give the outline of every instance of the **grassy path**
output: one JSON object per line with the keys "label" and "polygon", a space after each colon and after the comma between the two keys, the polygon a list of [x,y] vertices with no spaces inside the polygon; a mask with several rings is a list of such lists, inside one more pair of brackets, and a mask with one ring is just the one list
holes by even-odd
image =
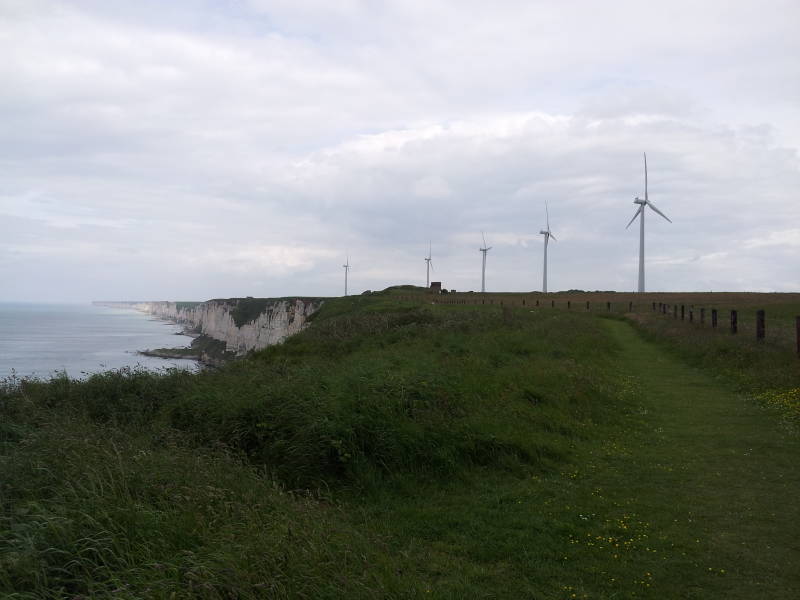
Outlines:
{"label": "grassy path", "polygon": [[[640,433],[635,452],[608,473],[611,486],[628,478],[629,494],[641,511],[660,516],[660,536],[667,540],[673,528],[676,539],[684,538],[687,528],[695,539],[698,552],[687,552],[684,565],[675,551],[661,576],[685,583],[674,587],[664,582],[684,597],[702,597],[713,590],[714,597],[741,598],[799,598],[800,592],[800,445],[797,438],[778,430],[774,416],[730,391],[707,373],[696,370],[643,339],[626,323],[608,320],[607,325],[622,349],[620,370],[632,378],[641,402],[640,416],[650,433]],[[720,575],[712,579],[699,576],[705,571]],[[667,516],[672,516],[674,526],[669,526]]]}
{"label": "grassy path", "polygon": [[573,457],[556,470],[522,478],[491,469],[477,471],[469,480],[429,486],[397,496],[391,494],[366,506],[367,520],[396,541],[395,553],[408,558],[401,568],[418,574],[422,598],[520,598],[578,600],[623,598],[752,600],[800,598],[800,439],[780,430],[776,416],[734,392],[708,371],[700,371],[656,345],[646,341],[626,322],[607,320],[602,323],[618,349],[608,367],[621,375],[623,390],[612,422],[594,424],[586,437],[575,440]]}

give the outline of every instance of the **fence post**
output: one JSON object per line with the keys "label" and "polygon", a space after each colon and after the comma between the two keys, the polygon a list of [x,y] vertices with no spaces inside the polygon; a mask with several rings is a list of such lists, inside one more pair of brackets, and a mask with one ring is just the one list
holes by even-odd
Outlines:
{"label": "fence post", "polygon": [[681,319],[682,321],[685,320],[685,305],[681,305]]}
{"label": "fence post", "polygon": [[586,310],[589,311],[590,309],[590,301],[586,301]]}
{"label": "fence post", "polygon": [[656,304],[654,301],[652,304],[652,309],[655,313],[656,309]]}
{"label": "fence post", "polygon": [[679,306],[675,305],[673,307],[673,313],[674,319],[677,319],[678,315],[678,307]]}
{"label": "fence post", "polygon": [[522,299],[522,304],[524,307],[526,302],[525,299]]}
{"label": "fence post", "polygon": [[758,341],[763,341],[765,337],[765,312],[763,309],[757,311],[756,318],[756,337]]}
{"label": "fence post", "polygon": [[691,307],[688,312],[689,316],[689,322],[692,323],[693,321],[693,310]]}
{"label": "fence post", "polygon": [[610,311],[611,309],[611,302],[607,302],[607,311]]}
{"label": "fence post", "polygon": [[800,356],[800,316],[796,316],[796,332],[797,348],[797,352],[799,358]]}
{"label": "fence post", "polygon": [[704,324],[705,320],[705,308],[701,308],[700,311],[700,323],[703,324]]}
{"label": "fence post", "polygon": [[567,308],[570,309],[571,309],[571,301],[568,300],[567,303]]}
{"label": "fence post", "polygon": [[712,324],[712,328],[716,328],[718,323],[718,313],[717,309],[712,309],[711,314]]}
{"label": "fence post", "polygon": [[551,308],[554,308],[555,304],[555,301],[553,300],[551,300]]}
{"label": "fence post", "polygon": [[738,333],[738,312],[735,310],[730,310],[730,326],[732,335]]}
{"label": "fence post", "polygon": [[629,311],[627,312],[632,312],[632,305],[633,303],[629,301]]}
{"label": "fence post", "polygon": [[539,301],[537,298],[536,303],[537,308],[539,305]]}

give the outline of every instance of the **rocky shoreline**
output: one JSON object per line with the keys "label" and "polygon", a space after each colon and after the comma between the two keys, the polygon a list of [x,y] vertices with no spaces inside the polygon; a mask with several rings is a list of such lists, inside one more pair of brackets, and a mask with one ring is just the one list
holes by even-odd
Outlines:
{"label": "rocky shoreline", "polygon": [[138,351],[139,355],[168,359],[184,359],[195,360],[206,366],[219,366],[235,358],[236,354],[227,350],[223,342],[204,335],[186,331],[179,334],[194,336],[193,341],[189,347],[173,348],[164,348],[150,349]]}

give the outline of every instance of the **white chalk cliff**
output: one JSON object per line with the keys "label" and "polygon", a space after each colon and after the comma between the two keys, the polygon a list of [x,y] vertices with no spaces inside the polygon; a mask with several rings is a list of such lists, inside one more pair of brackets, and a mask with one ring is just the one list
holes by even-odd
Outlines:
{"label": "white chalk cliff", "polygon": [[[323,301],[319,299],[303,299],[299,298],[254,300],[249,298],[243,299],[211,300],[197,304],[164,301],[148,302],[95,302],[99,305],[121,308],[131,308],[184,325],[188,329],[224,342],[228,350],[239,355],[279,343],[305,328],[309,316],[319,309]],[[258,314],[247,322],[241,322],[242,305],[249,303],[250,314],[256,306]],[[241,321],[237,326],[236,317]]]}

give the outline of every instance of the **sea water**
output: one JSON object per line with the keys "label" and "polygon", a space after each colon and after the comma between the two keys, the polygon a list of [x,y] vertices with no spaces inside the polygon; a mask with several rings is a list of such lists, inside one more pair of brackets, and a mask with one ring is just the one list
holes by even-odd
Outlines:
{"label": "sea water", "polygon": [[185,368],[196,371],[198,365],[195,361],[184,359],[165,359],[140,355],[138,351],[148,349],[186,347],[191,343],[191,337],[180,334],[181,326],[158,320],[134,310],[99,307],[90,304],[77,305],[0,303],[0,380],[12,376],[46,379],[64,372],[71,378],[84,378],[94,373],[127,367],[140,367],[152,370],[162,370],[166,368]]}

